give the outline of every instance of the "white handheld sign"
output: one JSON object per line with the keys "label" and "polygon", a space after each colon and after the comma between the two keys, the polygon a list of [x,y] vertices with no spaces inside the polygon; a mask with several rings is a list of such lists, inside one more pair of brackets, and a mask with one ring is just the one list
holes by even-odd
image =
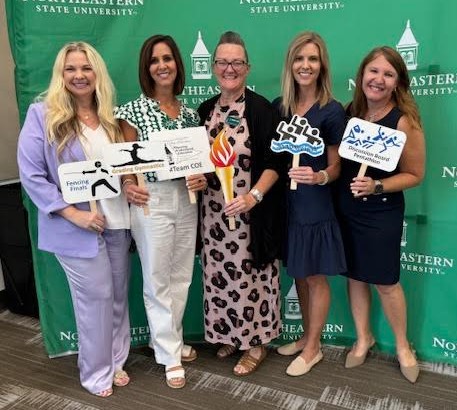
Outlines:
{"label": "white handheld sign", "polygon": [[339,149],[339,154],[341,157],[389,172],[395,170],[399,160],[407,138],[404,132],[386,127],[354,117],[350,119],[346,127]]}
{"label": "white handheld sign", "polygon": [[[160,141],[153,140],[151,141],[139,141],[124,143],[118,143],[106,145],[103,149],[103,155],[105,163],[111,164],[110,172],[114,175],[139,174],[137,177],[138,184],[141,188],[145,188],[145,180],[142,174],[146,172],[154,172],[168,165],[164,144]],[[149,206],[144,204],[143,208],[145,216],[149,214]]]}
{"label": "white handheld sign", "polygon": [[210,159],[210,145],[205,127],[191,127],[188,128],[155,132],[150,137],[150,139],[159,140],[164,144],[167,157],[167,165],[156,172],[159,180],[164,180],[178,178],[195,174],[214,172],[214,166]]}
{"label": "white handheld sign", "polygon": [[103,154],[104,162],[110,165],[110,172],[114,175],[134,174],[157,171],[168,165],[167,161],[167,157],[164,145],[161,141],[141,141],[122,143],[108,144],[103,149]]}
{"label": "white handheld sign", "polygon": [[[325,145],[323,139],[319,137],[320,131],[318,128],[313,128],[305,117],[294,115],[288,123],[281,121],[276,130],[281,137],[277,140],[272,140],[270,148],[274,152],[288,152],[294,155],[293,156],[292,167],[298,167],[300,162],[299,157],[302,153],[307,154],[313,157],[317,157],[323,155],[325,149]],[[297,188],[297,181],[291,180],[290,189],[295,191]]]}
{"label": "white handheld sign", "polygon": [[108,166],[105,166],[101,160],[91,160],[61,164],[58,169],[58,173],[63,197],[68,204],[111,198],[119,195],[121,191],[119,177],[110,175]]}
{"label": "white handheld sign", "polygon": [[276,130],[281,137],[277,140],[271,140],[271,150],[275,152],[289,152],[292,154],[300,154],[304,153],[314,157],[322,155],[325,149],[325,145],[322,138],[319,137],[320,131],[319,129],[311,127],[306,118],[294,115],[288,124],[282,120],[279,124]]}

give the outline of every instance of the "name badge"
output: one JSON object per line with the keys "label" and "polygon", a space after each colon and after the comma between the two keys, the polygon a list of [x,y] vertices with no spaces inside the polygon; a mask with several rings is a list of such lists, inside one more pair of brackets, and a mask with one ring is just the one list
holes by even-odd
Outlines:
{"label": "name badge", "polygon": [[241,118],[236,116],[232,116],[230,115],[226,117],[225,123],[228,125],[233,128],[239,125],[241,121]]}

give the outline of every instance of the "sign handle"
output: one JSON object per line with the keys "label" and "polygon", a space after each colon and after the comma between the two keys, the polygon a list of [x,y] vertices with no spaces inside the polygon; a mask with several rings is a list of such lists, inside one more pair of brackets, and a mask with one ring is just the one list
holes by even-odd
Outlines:
{"label": "sign handle", "polygon": [[236,225],[235,216],[231,216],[229,217],[228,218],[229,226],[229,230],[232,231],[234,231],[236,229]]}
{"label": "sign handle", "polygon": [[[141,188],[146,189],[145,179],[143,174],[137,173],[139,174],[136,174],[138,185]],[[150,212],[149,207],[147,204],[143,206],[143,211],[145,216],[148,216]]]}
{"label": "sign handle", "polygon": [[[292,168],[293,167],[298,167],[299,165],[300,154],[293,154]],[[295,180],[291,180],[290,187],[291,190],[297,190],[297,183]]]}
{"label": "sign handle", "polygon": [[[361,163],[360,166],[357,176],[358,177],[363,177],[365,175],[368,165],[365,163]],[[353,195],[357,194],[359,192],[355,191],[352,191]]]}
{"label": "sign handle", "polygon": [[[196,204],[197,200],[195,192],[192,191],[188,189],[188,194],[189,200],[191,204]],[[187,175],[186,177],[186,184],[187,182]]]}
{"label": "sign handle", "polygon": [[195,192],[191,191],[192,190],[188,190],[189,199],[191,204],[196,204],[196,196]]}
{"label": "sign handle", "polygon": [[90,200],[89,203],[90,207],[90,211],[93,213],[97,213],[98,212],[96,200]]}
{"label": "sign handle", "polygon": [[365,163],[361,163],[357,176],[358,177],[363,177],[365,175],[368,165]]}

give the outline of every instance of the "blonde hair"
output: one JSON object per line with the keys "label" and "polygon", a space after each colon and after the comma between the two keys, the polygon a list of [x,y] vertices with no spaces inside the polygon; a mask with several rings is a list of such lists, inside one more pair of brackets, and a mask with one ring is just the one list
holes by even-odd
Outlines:
{"label": "blonde hair", "polygon": [[324,106],[333,98],[331,90],[330,69],[330,64],[326,44],[319,34],[309,31],[305,31],[296,36],[289,45],[282,73],[281,81],[282,109],[284,115],[292,114],[296,112],[299,89],[293,75],[292,69],[296,56],[303,46],[310,43],[316,45],[319,50],[319,55],[321,66],[317,84],[318,101],[320,106]]}
{"label": "blonde hair", "polygon": [[384,56],[389,63],[395,70],[398,76],[397,84],[396,88],[392,94],[391,98],[408,120],[413,128],[422,129],[419,111],[414,99],[410,90],[410,82],[407,68],[400,54],[395,50],[388,46],[376,47],[364,58],[359,67],[356,78],[356,85],[353,100],[350,106],[350,111],[352,116],[356,116],[362,118],[366,115],[368,108],[366,98],[362,88],[363,77],[366,66],[380,55]]}
{"label": "blonde hair", "polygon": [[115,90],[104,61],[97,51],[90,44],[83,42],[70,42],[63,46],[56,56],[51,79],[48,89],[40,95],[39,99],[44,100],[47,108],[46,117],[46,131],[49,144],[57,143],[57,153],[60,154],[66,145],[74,138],[82,132],[76,111],[76,103],[74,97],[66,88],[63,77],[66,56],[71,52],[77,51],[85,53],[87,59],[95,74],[95,85],[94,102],[97,108],[97,112],[100,123],[106,131],[111,142],[121,142],[123,138],[118,124],[114,117],[114,108]]}

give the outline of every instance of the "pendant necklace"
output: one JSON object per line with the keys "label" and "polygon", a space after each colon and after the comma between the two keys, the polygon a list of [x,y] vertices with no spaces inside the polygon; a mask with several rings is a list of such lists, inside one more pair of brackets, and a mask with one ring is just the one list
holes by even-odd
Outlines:
{"label": "pendant necklace", "polygon": [[371,122],[372,122],[381,117],[389,106],[390,104],[390,100],[387,104],[372,114],[368,114],[367,112],[367,120]]}

